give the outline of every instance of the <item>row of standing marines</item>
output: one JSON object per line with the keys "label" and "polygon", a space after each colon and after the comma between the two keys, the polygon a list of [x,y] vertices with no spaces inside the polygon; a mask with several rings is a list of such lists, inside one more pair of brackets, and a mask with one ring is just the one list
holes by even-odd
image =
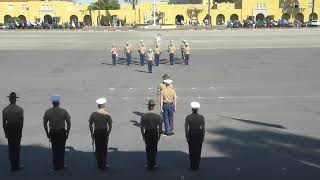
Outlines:
{"label": "row of standing marines", "polygon": [[[148,70],[149,73],[152,73],[152,68],[153,64],[158,67],[160,63],[160,58],[162,51],[160,47],[160,41],[156,41],[153,49],[147,49],[147,48],[143,40],[141,40],[139,46],[138,51],[140,58],[140,65],[144,67],[145,61],[146,60],[147,60]],[[185,40],[182,40],[182,42],[180,48],[182,58],[184,61],[185,65],[189,65],[189,62],[191,50],[189,43]],[[124,54],[126,57],[126,61],[128,66],[131,64],[132,60],[132,54],[134,49],[132,44],[131,41],[127,41],[125,46],[124,49]],[[175,63],[175,58],[176,50],[177,50],[173,40],[170,40],[167,51],[169,55],[170,59],[170,65],[174,65]],[[115,44],[112,44],[112,47],[110,51],[112,55],[112,64],[115,65],[117,60],[118,55],[118,51]],[[154,64],[153,62],[154,59]]]}
{"label": "row of standing marines", "polygon": [[[174,113],[176,109],[177,101],[176,93],[172,85],[172,81],[166,73],[163,77],[163,82],[160,83],[158,89],[157,100],[160,105],[161,115],[157,114],[155,110],[157,104],[155,100],[149,100],[147,104],[148,112],[143,114],[141,117],[140,125],[142,137],[145,143],[146,153],[146,162],[145,167],[148,169],[154,169],[158,167],[156,161],[157,150],[158,142],[162,134],[166,136],[174,135]],[[46,135],[52,147],[52,152],[53,170],[62,170],[66,167],[64,161],[66,140],[68,139],[71,126],[71,117],[67,111],[60,107],[61,96],[55,94],[51,99],[53,107],[47,110],[43,117],[43,124]],[[16,104],[17,96],[15,92],[11,92],[8,97],[10,102],[8,106],[4,108],[2,112],[3,126],[5,136],[8,140],[9,159],[11,164],[11,171],[19,171],[25,167],[20,163],[20,147],[24,122],[24,110]],[[95,100],[98,107],[96,111],[92,113],[89,119],[89,127],[93,143],[95,144],[95,155],[97,163],[97,168],[103,170],[109,167],[107,160],[108,142],[112,127],[112,119],[110,114],[106,109],[107,99],[105,97]],[[189,146],[190,168],[194,170],[198,170],[200,161],[202,145],[205,133],[205,121],[203,116],[197,112],[201,105],[197,102],[191,102],[192,114],[188,115],[185,120],[185,135]],[[162,129],[162,123],[165,127],[164,133]]]}

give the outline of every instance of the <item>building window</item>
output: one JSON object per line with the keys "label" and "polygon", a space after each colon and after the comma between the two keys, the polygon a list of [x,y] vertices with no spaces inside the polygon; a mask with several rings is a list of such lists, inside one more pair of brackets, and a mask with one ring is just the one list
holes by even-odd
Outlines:
{"label": "building window", "polygon": [[47,10],[52,10],[52,6],[50,5],[42,5],[42,10],[49,11]]}
{"label": "building window", "polygon": [[14,9],[14,6],[11,4],[8,5],[8,10],[10,11]]}
{"label": "building window", "polygon": [[287,8],[287,4],[285,2],[281,2],[280,4],[280,8]]}
{"label": "building window", "polygon": [[25,4],[24,3],[21,7],[22,10],[28,10],[28,6]]}
{"label": "building window", "polygon": [[308,8],[313,8],[313,3],[314,2],[310,1],[308,3]]}
{"label": "building window", "polygon": [[257,3],[256,5],[256,9],[266,9],[266,3]]}

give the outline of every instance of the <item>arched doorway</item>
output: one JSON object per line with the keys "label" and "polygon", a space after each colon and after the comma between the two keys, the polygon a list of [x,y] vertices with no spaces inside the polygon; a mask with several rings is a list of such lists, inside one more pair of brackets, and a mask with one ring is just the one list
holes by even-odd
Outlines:
{"label": "arched doorway", "polygon": [[289,13],[284,13],[281,18],[282,19],[289,20],[291,16],[290,15]]}
{"label": "arched doorway", "polygon": [[4,18],[4,23],[11,23],[11,16],[9,15],[5,15]]}
{"label": "arched doorway", "polygon": [[78,17],[75,15],[71,15],[70,18],[70,22],[78,22]]}
{"label": "arched doorway", "polygon": [[83,22],[85,26],[92,26],[92,17],[89,15],[85,15],[83,19]]}
{"label": "arched doorway", "polygon": [[45,15],[44,18],[44,23],[47,24],[52,24],[53,20],[51,16],[49,15]]}
{"label": "arched doorway", "polygon": [[260,13],[256,15],[256,21],[263,21],[265,17],[264,14]]}
{"label": "arched doorway", "polygon": [[318,15],[316,13],[312,13],[309,15],[309,19],[310,21],[314,20],[318,20]]}
{"label": "arched doorway", "polygon": [[218,16],[217,14],[216,21],[216,25],[224,25],[225,21],[225,16],[223,14],[219,14]]}
{"label": "arched doorway", "polygon": [[[211,16],[210,17],[208,13],[203,20],[203,22],[206,26],[207,25],[211,24],[212,21],[212,17]],[[210,20],[211,22],[209,22]]]}
{"label": "arched doorway", "polygon": [[176,21],[176,25],[183,25],[184,20],[184,16],[182,15],[177,15],[175,19]]}
{"label": "arched doorway", "polygon": [[233,21],[239,20],[239,16],[237,14],[233,14],[230,16],[230,20]]}
{"label": "arched doorway", "polygon": [[25,23],[27,22],[26,17],[23,15],[19,15],[18,17],[20,21],[20,22]]}
{"label": "arched doorway", "polygon": [[304,15],[302,13],[298,13],[297,15],[296,13],[295,20],[302,22],[304,22]]}

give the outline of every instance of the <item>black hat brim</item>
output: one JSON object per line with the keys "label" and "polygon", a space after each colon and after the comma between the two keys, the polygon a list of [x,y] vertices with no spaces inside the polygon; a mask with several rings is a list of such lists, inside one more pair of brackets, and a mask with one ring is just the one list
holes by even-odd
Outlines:
{"label": "black hat brim", "polygon": [[21,97],[15,96],[6,96],[9,98],[19,98]]}

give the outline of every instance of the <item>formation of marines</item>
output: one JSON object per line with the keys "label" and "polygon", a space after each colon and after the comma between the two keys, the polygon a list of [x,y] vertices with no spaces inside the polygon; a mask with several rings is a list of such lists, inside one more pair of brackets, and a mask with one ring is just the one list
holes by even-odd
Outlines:
{"label": "formation of marines", "polygon": [[[148,72],[152,74],[152,66],[159,66],[160,62],[160,57],[162,53],[162,51],[160,47],[160,40],[156,40],[152,48],[147,49],[147,48],[143,40],[141,40],[137,49],[140,59],[140,66],[144,66],[145,62],[145,60],[147,60],[148,68]],[[182,40],[180,48],[181,54],[181,59],[183,59],[185,65],[189,65],[189,61],[191,50],[189,43],[185,40]],[[124,48],[124,53],[126,61],[126,64],[129,66],[132,62],[132,54],[134,50],[134,46],[132,45],[131,41],[127,41]],[[174,40],[170,40],[167,50],[169,57],[170,61],[170,65],[174,65],[175,63],[176,57],[175,57],[177,49],[175,45]],[[115,44],[112,44],[112,47],[110,51],[112,56],[112,65],[116,65],[116,60],[118,55],[118,51]]]}
{"label": "formation of marines", "polygon": [[[177,105],[177,96],[171,78],[166,74],[162,77],[163,81],[159,84],[157,92],[157,100],[149,100],[147,104],[148,112],[142,115],[140,123],[142,138],[145,143],[146,153],[146,161],[145,168],[150,169],[157,168],[156,159],[158,142],[161,136],[169,136],[174,135],[174,115]],[[51,144],[53,170],[63,170],[66,166],[64,162],[65,158],[65,148],[71,127],[71,117],[66,109],[60,108],[61,96],[55,95],[51,97],[52,108],[47,109],[43,117],[43,124],[47,138]],[[15,104],[18,97],[14,91],[8,96],[10,104],[2,110],[3,126],[5,136],[8,140],[9,159],[11,164],[11,171],[19,171],[25,167],[20,163],[20,146],[24,121],[24,116],[23,109]],[[108,146],[108,142],[112,128],[112,118],[106,107],[107,99],[103,97],[96,100],[97,108],[91,115],[89,119],[89,128],[92,140],[92,144],[95,145],[95,156],[97,164],[97,168],[103,170],[110,167],[107,160]],[[205,121],[203,116],[197,112],[201,105],[197,102],[191,102],[192,114],[188,115],[185,120],[185,136],[189,146],[190,168],[198,171],[200,162],[202,145],[205,133]],[[155,107],[159,102],[161,114],[155,113]],[[161,125],[164,124],[164,132]]]}

